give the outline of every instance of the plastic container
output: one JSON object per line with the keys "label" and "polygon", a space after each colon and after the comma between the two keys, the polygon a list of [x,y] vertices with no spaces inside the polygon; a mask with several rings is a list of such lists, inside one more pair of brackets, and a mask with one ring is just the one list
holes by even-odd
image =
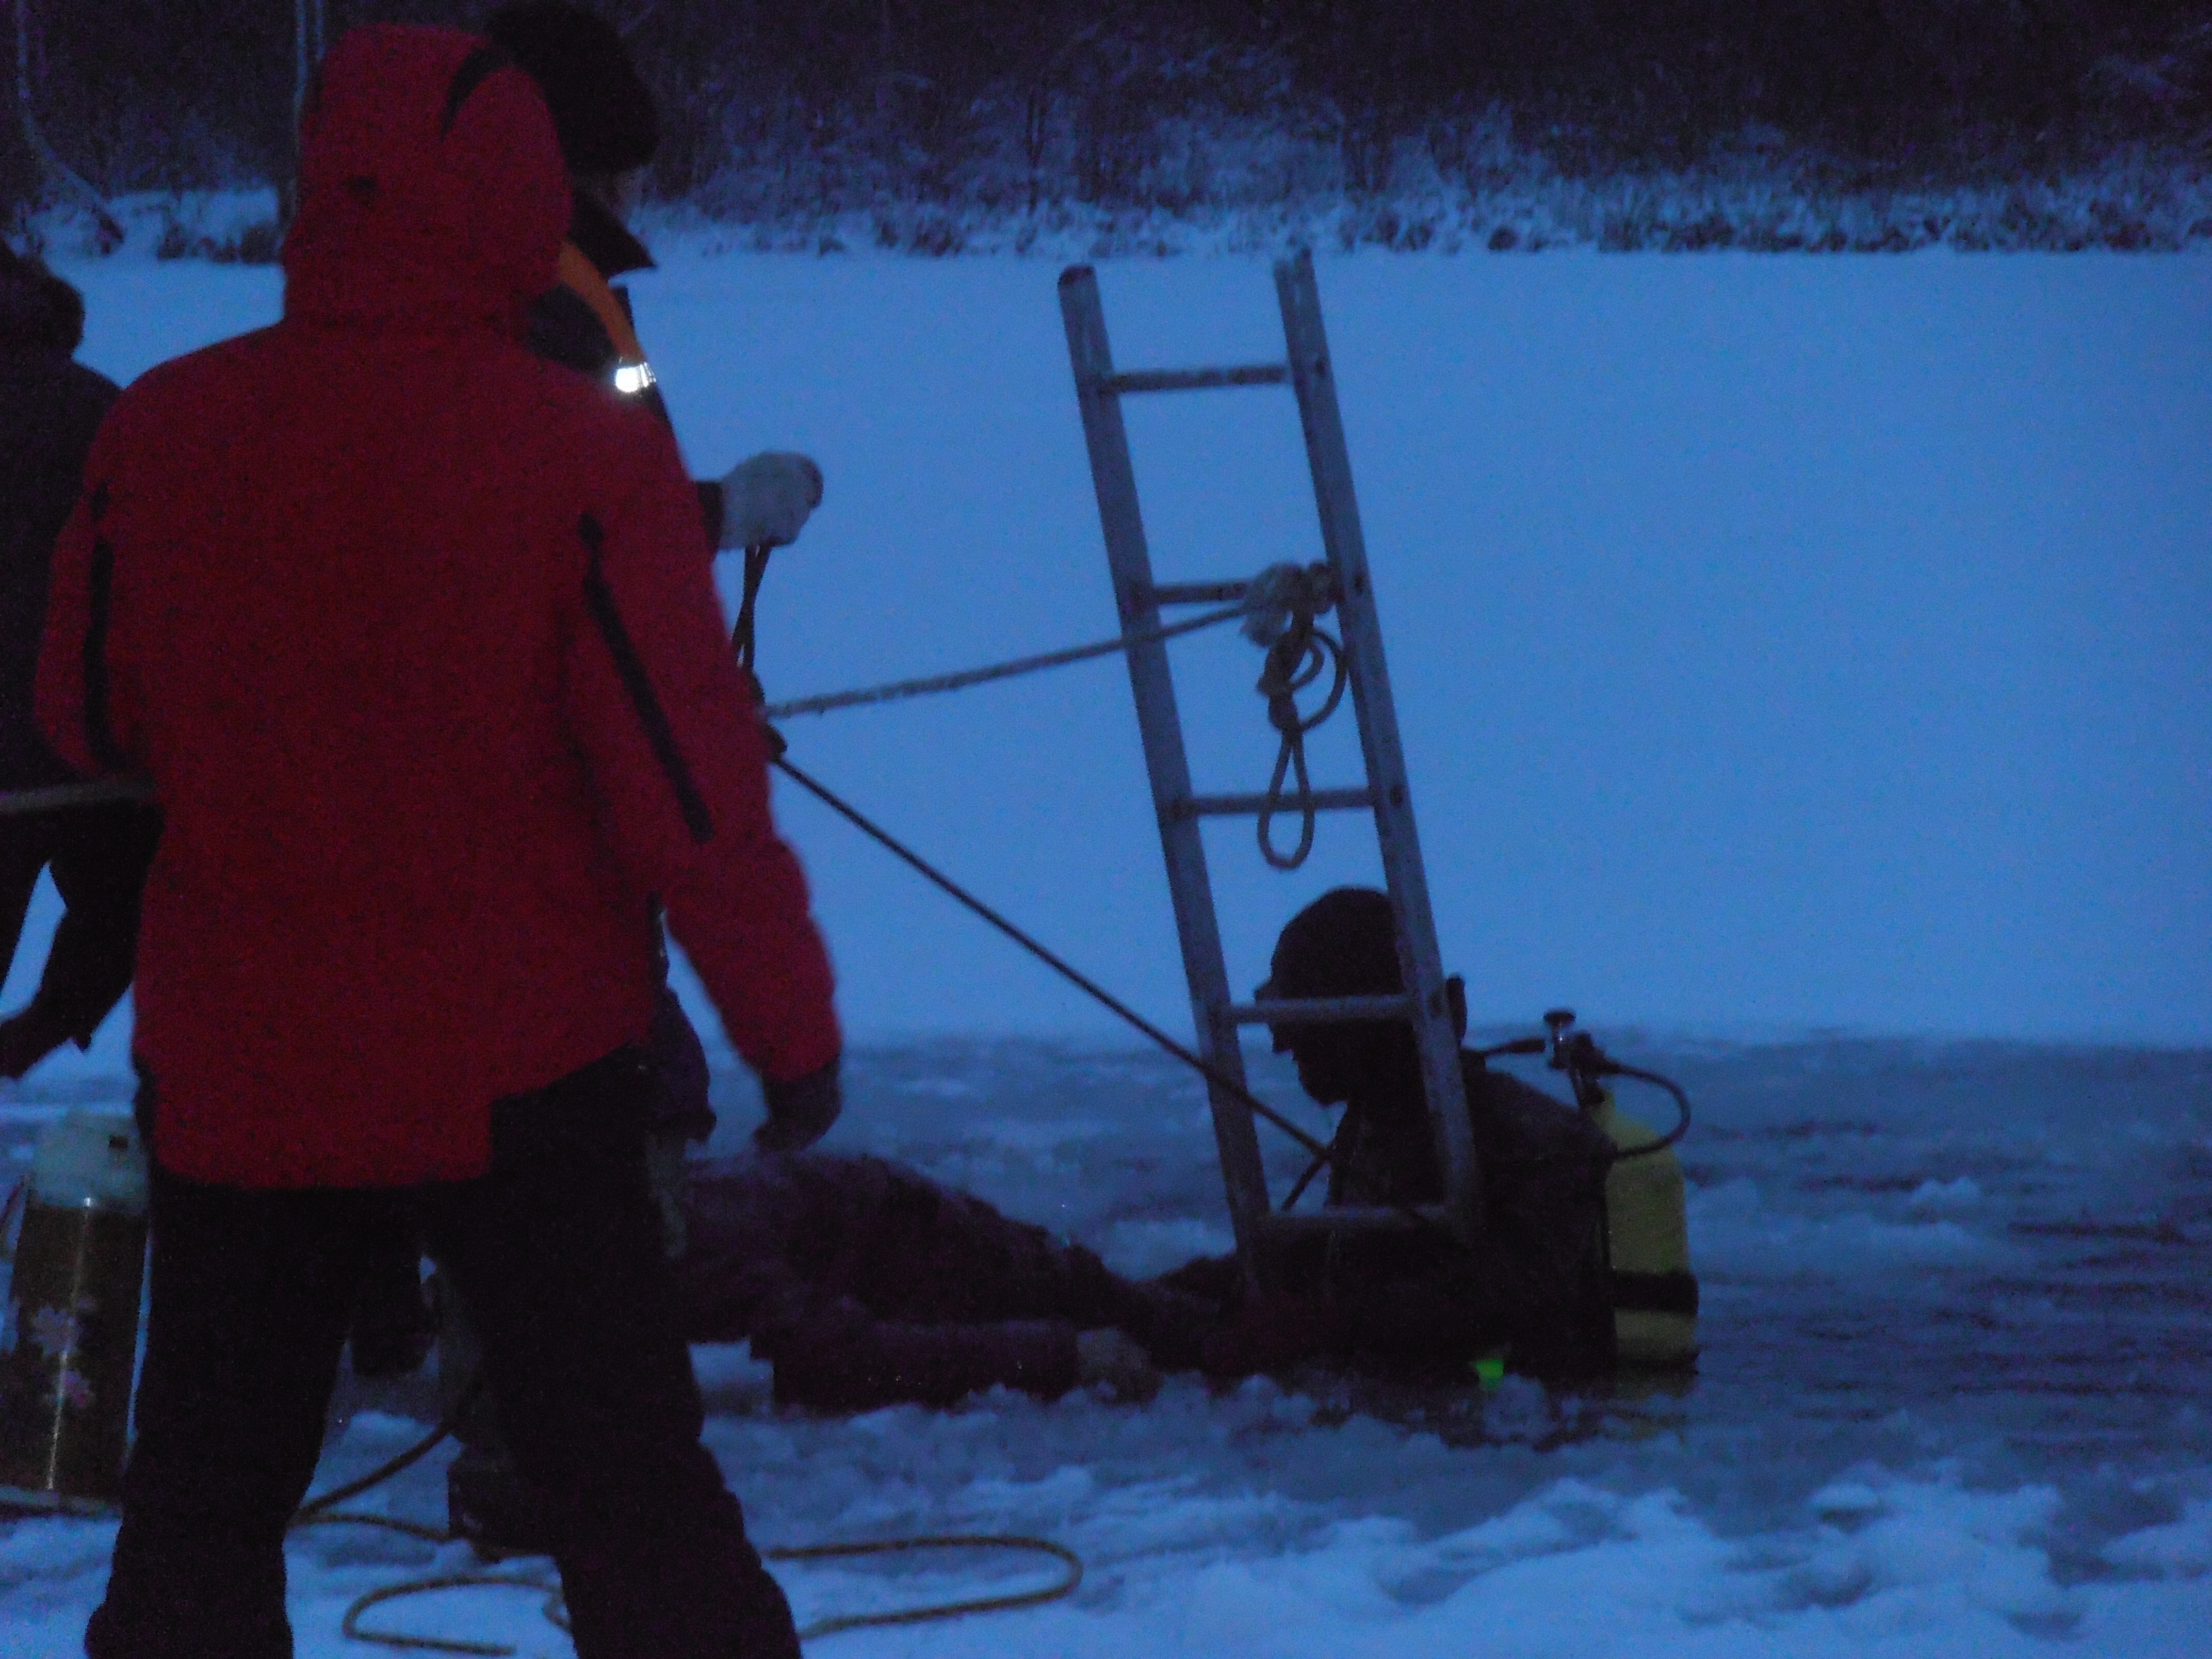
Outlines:
{"label": "plastic container", "polygon": [[72,1111],[42,1133],[33,1164],[0,1329],[0,1504],[43,1510],[98,1511],[118,1498],[127,1437],[148,1234],[148,1169],[136,1127],[128,1114]]}

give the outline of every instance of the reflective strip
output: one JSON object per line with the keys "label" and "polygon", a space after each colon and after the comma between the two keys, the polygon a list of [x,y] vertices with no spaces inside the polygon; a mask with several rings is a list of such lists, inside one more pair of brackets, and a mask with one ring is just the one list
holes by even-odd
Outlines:
{"label": "reflective strip", "polygon": [[591,555],[586,580],[586,601],[646,732],[650,745],[674,792],[687,827],[695,842],[704,844],[714,837],[714,821],[678,745],[670,723],[654,693],[648,675],[624,626],[602,567],[603,528],[593,514],[585,514],[579,521],[578,533]]}
{"label": "reflective strip", "polygon": [[612,384],[618,392],[627,395],[640,395],[651,389],[656,383],[656,376],[648,362],[619,362],[613,372]]}

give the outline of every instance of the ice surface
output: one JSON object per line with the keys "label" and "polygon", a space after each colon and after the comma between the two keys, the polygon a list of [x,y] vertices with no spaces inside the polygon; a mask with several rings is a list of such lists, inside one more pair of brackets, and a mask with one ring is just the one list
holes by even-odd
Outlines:
{"label": "ice surface", "polygon": [[[844,1420],[774,1410],[767,1371],[742,1346],[696,1350],[715,1450],[769,1545],[955,1530],[1036,1533],[1079,1551],[1089,1573],[1073,1602],[957,1625],[837,1637],[844,1651],[865,1654],[1290,1655],[1770,1656],[2198,1655],[2212,1601],[2212,1419],[2202,1407],[2212,1352],[2203,1287],[2212,1263],[2212,1054],[1837,1040],[1738,1045],[1626,1036],[1620,1052],[1682,1079],[1701,1114],[1687,1148],[1693,1248],[1705,1287],[1703,1372],[1693,1386],[1559,1399],[1516,1377],[1490,1395],[1419,1395],[1309,1373],[1217,1391],[1178,1377],[1146,1409],[994,1393],[945,1413],[901,1407]],[[1147,1271],[1227,1241],[1201,1094],[1163,1057],[1081,1043],[949,1039],[856,1050],[848,1112],[830,1144],[892,1154],[1095,1244],[1125,1270]],[[83,1521],[0,1527],[0,1642],[10,1655],[69,1655],[100,1583],[112,1528]],[[344,1602],[373,1586],[462,1559],[380,1534],[316,1531],[293,1546],[294,1616],[307,1659],[334,1656]],[[975,1559],[902,1566],[787,1565],[781,1570],[804,1619],[1044,1583],[1033,1562]],[[423,1382],[374,1394],[349,1384],[349,1421],[325,1461],[325,1484],[367,1469],[419,1434],[435,1402]],[[390,1624],[562,1650],[526,1595],[498,1592],[392,1608]],[[368,1500],[417,1519],[441,1514],[440,1457]],[[721,1146],[749,1132],[757,1102],[720,1058]],[[27,1145],[46,1087],[35,1077],[5,1102],[0,1142]],[[1279,1060],[1253,1054],[1262,1089],[1318,1127]],[[1279,1192],[1302,1160],[1276,1143],[1268,1163]]]}
{"label": "ice surface", "polygon": [[[839,1421],[778,1413],[743,1351],[702,1351],[713,1443],[769,1544],[963,1528],[1042,1532],[1082,1552],[1091,1571],[1075,1601],[1027,1613],[836,1639],[850,1654],[1261,1655],[2193,1655],[2212,1626],[2211,1057],[2201,1049],[1824,1037],[1748,1043],[1664,1032],[1808,1024],[2203,1042],[2212,1030],[2206,563],[2212,289],[2202,261],[1328,260],[1322,275],[1446,947],[1488,1023],[1571,999],[1616,1052],[1679,1075],[1700,1108],[1686,1153],[1706,1360],[1692,1390],[1559,1401],[1514,1380],[1491,1398],[1409,1398],[1310,1375],[1218,1393],[1179,1378],[1145,1410],[1005,1395]],[[763,667],[779,696],[987,660],[1108,632],[1113,622],[1048,275],[1035,264],[712,259],[678,252],[637,298],[695,464],[704,471],[770,444],[821,456],[830,496],[767,594]],[[890,1040],[902,1030],[1068,1030],[1085,1017],[989,938],[787,795],[836,951],[858,1047],[838,1145],[900,1156],[1146,1272],[1227,1243],[1204,1100],[1170,1063],[1089,1036]],[[1114,667],[792,729],[802,757],[1176,1030],[1188,1024],[1123,679]],[[1230,574],[1313,550],[1288,406],[1255,398],[1132,411],[1162,571]],[[128,259],[83,268],[93,362],[119,375],[274,313],[272,272]],[[1231,259],[1106,271],[1117,349],[1128,364],[1261,360],[1278,347],[1264,266]],[[0,1650],[26,1656],[75,1653],[112,1528],[71,1520],[0,1527]],[[295,1621],[307,1659],[337,1654],[343,1603],[434,1556],[387,1535],[319,1531],[294,1547]],[[1255,876],[1243,830],[1212,843],[1240,983],[1292,903],[1368,867],[1339,820],[1300,878]],[[1191,651],[1194,751],[1206,781],[1249,786],[1269,761],[1244,646]],[[784,1571],[804,1617],[1037,1581],[1023,1563]],[[125,1098],[125,1020],[0,1095],[0,1149],[20,1168],[40,1122],[71,1102]],[[414,1436],[434,1405],[421,1386],[356,1397],[323,1478],[362,1472]],[[395,1608],[392,1622],[564,1650],[525,1595]],[[436,1461],[372,1499],[422,1519],[441,1513]],[[717,1045],[723,1145],[747,1131],[757,1103]],[[1256,1075],[1300,1122],[1326,1127],[1277,1062],[1255,1055]],[[1273,1149],[1279,1191],[1303,1160]]]}

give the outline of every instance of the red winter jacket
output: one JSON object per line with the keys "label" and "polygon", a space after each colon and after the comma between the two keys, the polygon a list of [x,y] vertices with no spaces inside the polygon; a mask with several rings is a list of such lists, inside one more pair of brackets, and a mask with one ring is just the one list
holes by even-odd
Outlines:
{"label": "red winter jacket", "polygon": [[185,1177],[252,1187],[398,1184],[477,1176],[489,1166],[489,1108],[647,1036],[659,982],[652,899],[658,894],[744,1057],[771,1079],[802,1076],[838,1054],[830,970],[797,863],[770,822],[763,737],[725,639],[696,500],[667,430],[520,343],[527,302],[550,284],[570,204],[551,123],[533,84],[475,38],[452,30],[384,27],[353,32],[331,54],[303,126],[301,213],[287,240],[284,320],[159,368],[127,391],[102,429],[58,556],[37,692],[40,726],[75,765],[149,774],[167,823],[147,891],[138,961],[137,1052],[155,1080],[159,1161]]}

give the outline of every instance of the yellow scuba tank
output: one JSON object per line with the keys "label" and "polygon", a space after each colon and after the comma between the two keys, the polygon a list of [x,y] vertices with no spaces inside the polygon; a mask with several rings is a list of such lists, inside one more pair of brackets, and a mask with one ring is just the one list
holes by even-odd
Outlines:
{"label": "yellow scuba tank", "polygon": [[72,1111],[42,1133],[32,1167],[0,1331],[0,1504],[42,1510],[98,1510],[118,1496],[125,1448],[148,1233],[148,1171],[144,1152],[130,1115]]}
{"label": "yellow scuba tank", "polygon": [[[1686,1369],[1695,1361],[1698,1287],[1689,1259],[1684,1176],[1675,1152],[1669,1147],[1614,1163],[1606,1181],[1607,1244],[1613,1279],[1618,1360],[1625,1369]],[[1638,1119],[1620,1111],[1611,1089],[1604,1089],[1589,1112],[1592,1120],[1624,1153],[1652,1146],[1662,1137]]]}

